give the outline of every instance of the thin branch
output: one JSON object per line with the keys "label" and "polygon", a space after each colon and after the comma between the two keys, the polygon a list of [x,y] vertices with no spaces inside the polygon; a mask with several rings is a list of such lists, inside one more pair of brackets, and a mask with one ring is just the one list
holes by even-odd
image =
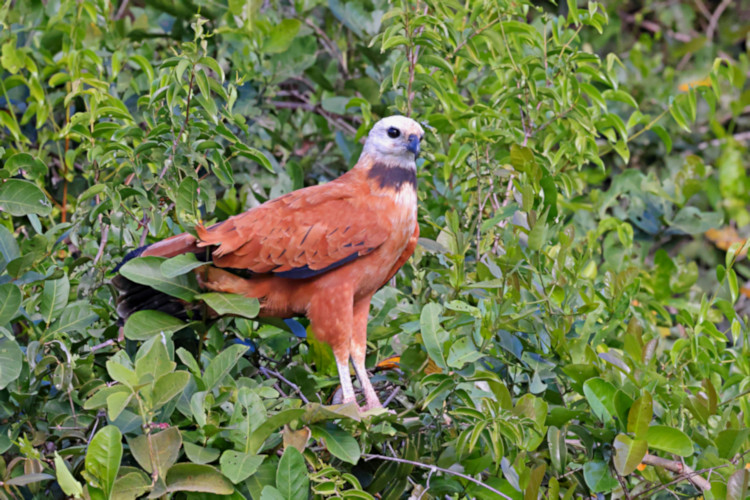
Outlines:
{"label": "thin branch", "polygon": [[723,13],[726,9],[734,0],[723,0],[721,4],[717,8],[711,17],[706,32],[706,36],[708,40],[712,40],[718,24],[719,19]]}
{"label": "thin branch", "polygon": [[459,43],[456,47],[448,57],[449,59],[453,59],[457,54],[470,40],[479,35],[496,24],[500,21],[500,17],[494,20],[472,33]]}
{"label": "thin branch", "polygon": [[[646,454],[642,461],[643,464],[650,465],[663,468],[680,475],[674,481],[679,482],[683,480],[687,480],[703,491],[711,490],[711,485],[706,479],[699,475],[701,471],[697,472],[681,462],[667,459],[650,454]],[[647,492],[643,492],[633,498],[638,498]]]}
{"label": "thin branch", "polygon": [[[185,118],[180,128],[179,133],[174,136],[172,146],[172,150],[168,159],[159,175],[158,179],[161,180],[166,173],[169,167],[173,164],[176,153],[179,140],[182,136],[189,122],[190,106],[193,92],[192,91],[194,83],[195,73],[195,67],[193,66],[191,70],[191,75],[188,89],[188,93],[185,114]],[[154,190],[158,189],[158,181],[154,186]]]}
{"label": "thin branch", "polygon": [[511,500],[511,498],[491,486],[468,475],[433,465],[426,464],[419,462],[393,457],[374,454],[362,454],[361,456],[366,460],[377,459],[407,464],[431,470],[432,472],[437,471],[463,478],[494,493],[504,499]]}
{"label": "thin branch", "polygon": [[295,384],[287,379],[278,371],[261,366],[259,370],[262,373],[267,377],[271,378],[272,377],[277,379],[283,382],[289,386],[300,398],[306,405],[310,402],[301,391],[299,386]]}
{"label": "thin branch", "polygon": [[109,224],[104,224],[102,229],[102,233],[101,240],[97,253],[93,262],[94,266],[100,260],[103,254],[104,249],[107,243],[110,226]]}

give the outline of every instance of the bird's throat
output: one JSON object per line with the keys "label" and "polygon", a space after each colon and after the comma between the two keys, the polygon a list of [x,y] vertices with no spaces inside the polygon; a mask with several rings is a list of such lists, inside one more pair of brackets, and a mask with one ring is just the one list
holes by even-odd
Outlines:
{"label": "bird's throat", "polygon": [[416,179],[416,169],[399,165],[390,165],[383,163],[375,162],[370,168],[367,174],[368,178],[376,184],[381,189],[392,189],[397,192],[404,188],[415,190],[417,182]]}

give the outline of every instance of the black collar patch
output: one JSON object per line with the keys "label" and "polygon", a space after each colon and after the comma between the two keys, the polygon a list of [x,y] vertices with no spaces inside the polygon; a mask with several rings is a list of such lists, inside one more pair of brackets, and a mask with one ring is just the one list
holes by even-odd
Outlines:
{"label": "black collar patch", "polygon": [[416,171],[412,169],[395,166],[391,166],[380,163],[375,163],[368,173],[368,177],[377,181],[380,188],[392,188],[398,192],[404,184],[409,184],[415,190],[417,184],[416,177]]}

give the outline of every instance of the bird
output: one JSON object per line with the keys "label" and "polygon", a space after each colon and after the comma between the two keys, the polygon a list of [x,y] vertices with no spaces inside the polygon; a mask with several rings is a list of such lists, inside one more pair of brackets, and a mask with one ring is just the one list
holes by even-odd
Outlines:
{"label": "bird", "polygon": [[[357,404],[349,366],[351,362],[365,398],[364,411],[382,407],[365,368],[367,324],[372,296],[390,280],[414,253],[419,235],[416,163],[424,133],[422,126],[411,118],[395,115],[380,119],[371,128],[358,161],[349,171],[329,182],[293,191],[208,227],[198,224],[195,228],[196,236],[186,232],[131,251],[114,271],[131,259],[140,256],[173,257],[187,252],[206,257],[207,264],[193,271],[202,290],[238,294],[260,300],[260,317],[282,318],[307,317],[316,338],[331,346],[338,369],[343,404]],[[116,310],[122,321],[137,310],[154,309],[178,315],[185,304],[118,275],[111,281],[119,291]]]}

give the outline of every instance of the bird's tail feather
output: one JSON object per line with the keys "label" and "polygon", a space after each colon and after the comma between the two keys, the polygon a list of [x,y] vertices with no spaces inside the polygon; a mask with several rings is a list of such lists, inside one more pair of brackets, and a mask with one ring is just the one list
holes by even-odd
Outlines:
{"label": "bird's tail feather", "polygon": [[[122,324],[129,316],[138,311],[145,310],[155,310],[167,313],[182,319],[188,319],[187,303],[181,300],[156,290],[148,286],[136,283],[118,274],[110,281],[118,291],[116,310]],[[150,245],[140,247],[128,253],[113,271],[118,272],[123,265],[134,258],[142,256],[159,256],[168,258],[187,253],[195,253],[199,260],[207,260],[207,249],[197,247],[196,238],[188,233],[183,233]]]}

